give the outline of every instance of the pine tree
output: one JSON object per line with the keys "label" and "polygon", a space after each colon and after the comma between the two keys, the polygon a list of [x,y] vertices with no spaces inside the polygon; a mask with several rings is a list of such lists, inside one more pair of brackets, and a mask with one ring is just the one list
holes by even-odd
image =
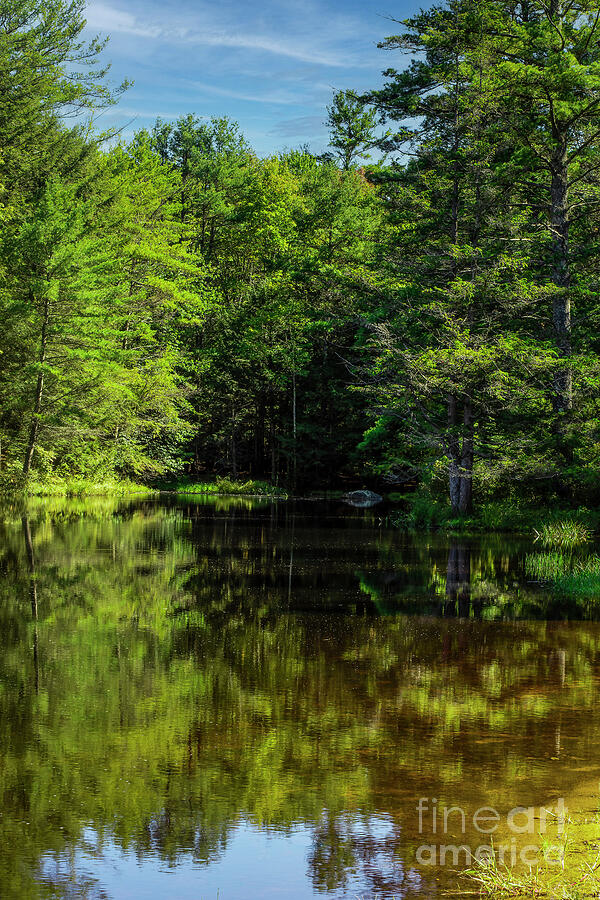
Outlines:
{"label": "pine tree", "polygon": [[384,354],[376,366],[383,417],[402,417],[412,456],[401,464],[432,470],[431,450],[436,450],[436,464],[446,460],[450,501],[454,513],[468,513],[472,505],[474,469],[478,456],[499,460],[497,426],[515,404],[517,397],[538,397],[532,385],[527,388],[523,361],[531,355],[532,342],[521,326],[524,314],[532,312],[523,274],[529,256],[513,249],[520,222],[510,209],[510,188],[497,169],[506,144],[487,90],[490,53],[480,34],[487,21],[483,9],[458,0],[405,21],[405,33],[388,38],[382,46],[415,54],[405,70],[387,69],[388,84],[368,97],[398,129],[381,142],[385,150],[410,156],[407,164],[400,156],[391,168],[374,170],[372,177],[383,184],[394,228],[385,244],[383,265],[392,281],[386,323],[376,328]]}
{"label": "pine tree", "polygon": [[330,146],[334,148],[335,154],[339,159],[343,169],[347,171],[357,160],[368,160],[370,156],[369,151],[378,144],[376,130],[379,118],[375,110],[366,106],[353,90],[335,91],[331,106],[327,106],[328,116],[326,122],[330,130]]}
{"label": "pine tree", "polygon": [[[580,226],[598,204],[598,168],[600,89],[600,30],[597,3],[570,3],[554,0],[547,4],[535,0],[489,7],[484,38],[493,63],[488,72],[486,89],[514,148],[506,167],[519,191],[519,200],[532,210],[531,231],[545,224],[547,236],[546,247],[539,247],[539,264],[532,276],[537,281],[540,300],[549,310],[557,358],[551,388],[554,417],[553,427],[565,470],[572,464],[575,421],[573,374],[580,365],[573,357],[574,346],[583,349],[582,341],[573,333],[572,312],[574,299],[584,291],[589,240]],[[572,246],[572,222],[577,221],[579,246]],[[569,479],[563,471],[563,491]]]}

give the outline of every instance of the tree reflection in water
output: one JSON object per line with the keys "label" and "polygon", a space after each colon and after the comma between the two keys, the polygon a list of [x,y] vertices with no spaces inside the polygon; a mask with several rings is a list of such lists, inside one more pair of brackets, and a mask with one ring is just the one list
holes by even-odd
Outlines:
{"label": "tree reflection in water", "polygon": [[[429,536],[407,537],[363,521],[291,514],[288,508],[174,506],[146,503],[88,510],[44,508],[2,530],[0,615],[4,646],[0,661],[0,795],[0,884],[2,897],[102,897],[119,850],[173,878],[194,862],[195,895],[202,895],[203,876],[220,862],[221,894],[229,898],[227,861],[240,834],[269,834],[273,861],[284,843],[306,832],[306,851],[285,875],[301,897],[315,892],[382,897],[432,897],[454,879],[451,872],[418,869],[414,853],[422,841],[415,808],[421,795],[470,810],[490,804],[501,810],[546,802],[597,771],[596,738],[600,724],[600,632],[596,623],[543,621],[557,599],[526,584],[518,566],[525,547],[495,539],[467,544]],[[540,621],[508,621],[509,615],[535,614]],[[265,864],[246,853],[248,872]]]}

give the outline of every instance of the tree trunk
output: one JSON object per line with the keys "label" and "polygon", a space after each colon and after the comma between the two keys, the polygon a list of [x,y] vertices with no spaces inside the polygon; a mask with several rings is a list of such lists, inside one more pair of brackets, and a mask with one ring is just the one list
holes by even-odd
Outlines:
{"label": "tree trunk", "polygon": [[474,417],[472,401],[467,398],[464,403],[463,419],[464,431],[462,442],[460,472],[459,510],[461,514],[469,514],[472,509],[472,493],[474,448]]}
{"label": "tree trunk", "polygon": [[449,435],[448,444],[449,468],[449,491],[452,510],[453,514],[458,514],[460,509],[460,486],[461,482],[460,471],[460,451],[458,434],[456,433],[457,423],[457,398],[455,394],[449,394],[447,400],[448,422]]}
{"label": "tree trunk", "polygon": [[38,433],[44,387],[44,371],[43,367],[46,360],[46,354],[48,334],[49,310],[49,301],[47,297],[44,301],[44,315],[42,326],[40,349],[38,360],[40,367],[37,380],[34,402],[34,407],[31,422],[28,443],[23,466],[23,473],[26,477],[29,474],[37,442]]}
{"label": "tree trunk", "polygon": [[554,409],[556,413],[563,413],[572,409],[572,373],[568,360],[571,355],[571,323],[569,241],[568,176],[566,139],[561,141],[553,156],[552,165],[551,198],[551,215],[553,282],[555,287],[553,299],[553,322],[558,353],[562,363],[554,376]]}
{"label": "tree trunk", "polygon": [[209,246],[208,248],[207,259],[211,259],[213,255],[213,251],[215,238],[215,221],[214,218],[211,222],[210,229]]}
{"label": "tree trunk", "polygon": [[272,484],[277,484],[277,466],[275,440],[275,403],[273,393],[271,393],[270,406],[270,419],[269,434],[271,458],[271,480]]}
{"label": "tree trunk", "polygon": [[295,371],[292,374],[292,421],[293,435],[292,458],[292,488],[295,492],[297,477],[297,395],[296,376]]}
{"label": "tree trunk", "polygon": [[33,656],[35,679],[35,686],[36,694],[39,690],[39,673],[38,640],[37,624],[38,618],[38,603],[36,571],[34,550],[29,521],[28,517],[22,516],[22,528],[24,537],[28,563],[31,611],[34,624],[33,645]]}
{"label": "tree trunk", "polygon": [[234,479],[237,478],[238,471],[237,462],[236,430],[236,425],[234,420],[232,429],[231,440],[231,456],[232,472]]}
{"label": "tree trunk", "polygon": [[[460,441],[457,428],[458,424],[458,403],[456,393],[448,394],[447,403],[449,436],[448,440],[449,468],[449,493],[453,515],[460,514],[461,494],[461,456]],[[456,72],[455,88],[453,158],[453,175],[451,201],[451,231],[450,235],[452,244],[456,245],[458,241],[458,232],[460,200],[460,176],[458,154],[460,147],[459,122],[459,56],[457,52],[455,60]],[[454,273],[455,263],[451,262],[451,267]]]}
{"label": "tree trunk", "polygon": [[459,607],[458,611],[460,615],[466,615],[468,611],[468,605],[470,600],[471,590],[470,561],[470,549],[467,545],[460,542],[452,541],[448,553],[446,588],[446,597],[449,602],[458,603]]}
{"label": "tree trunk", "polygon": [[474,414],[472,401],[468,398],[464,398],[461,431],[459,435],[459,404],[456,394],[449,394],[447,400],[449,437],[448,442],[449,472],[449,492],[453,515],[462,515],[470,513],[472,509],[472,487],[474,452]]}
{"label": "tree trunk", "polygon": [[266,409],[264,395],[261,393],[258,399],[256,415],[256,423],[254,435],[254,464],[253,471],[255,476],[264,477],[266,468],[265,457],[265,429]]}

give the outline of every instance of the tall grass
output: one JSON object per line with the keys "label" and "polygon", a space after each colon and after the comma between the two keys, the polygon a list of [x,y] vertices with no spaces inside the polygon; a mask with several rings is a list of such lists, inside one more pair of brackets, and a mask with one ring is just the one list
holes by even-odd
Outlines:
{"label": "tall grass", "polygon": [[558,550],[548,552],[533,554],[528,554],[525,559],[525,568],[527,575],[540,580],[553,581],[557,578],[572,572],[574,564],[572,554]]}
{"label": "tall grass", "polygon": [[26,497],[53,497],[76,498],[98,496],[125,496],[130,494],[141,493],[151,494],[156,493],[153,489],[145,485],[126,480],[109,479],[102,481],[97,481],[87,478],[79,477],[61,478],[55,478],[41,481],[32,479],[28,480],[23,480],[19,487],[20,492]]}
{"label": "tall grass", "polygon": [[211,495],[243,495],[287,497],[287,493],[282,489],[262,481],[250,480],[242,482],[225,477],[218,478],[213,482],[204,482],[180,481],[173,485],[166,485],[164,489],[173,490],[177,493]]}
{"label": "tall grass", "polygon": [[535,530],[536,540],[540,541],[543,546],[548,547],[560,547],[571,548],[586,543],[590,538],[590,530],[583,522],[572,519],[567,519],[554,522],[545,523],[540,527],[539,531]]}
{"label": "tall grass", "polygon": [[571,552],[556,550],[550,552],[526,555],[525,564],[526,573],[533,578],[552,583],[555,590],[568,596],[592,599],[600,598],[600,557],[596,555],[581,559],[575,558]]}
{"label": "tall grass", "polygon": [[[424,493],[416,493],[400,498],[404,508],[393,513],[390,517],[391,523],[397,527],[407,529],[438,529],[468,533],[495,531],[535,534],[537,540],[545,547],[574,547],[584,543],[589,539],[592,529],[600,526],[599,514],[583,508],[576,510],[555,509],[554,513],[512,498],[501,501],[490,501],[476,504],[472,514],[457,517],[446,500],[436,499]],[[388,494],[390,500],[397,499]]]}

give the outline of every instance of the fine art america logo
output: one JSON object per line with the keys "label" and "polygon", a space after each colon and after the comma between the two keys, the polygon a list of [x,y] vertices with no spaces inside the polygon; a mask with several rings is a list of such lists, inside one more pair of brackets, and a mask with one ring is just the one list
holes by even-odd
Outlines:
{"label": "fine art america logo", "polygon": [[[501,865],[513,867],[519,863],[529,867],[537,866],[542,862],[549,866],[562,866],[564,849],[560,843],[551,844],[545,839],[539,844],[527,842],[528,835],[546,836],[548,827],[552,825],[552,833],[559,838],[564,834],[567,811],[563,798],[558,799],[553,809],[516,806],[503,816],[494,807],[484,806],[470,814],[458,806],[446,807],[438,806],[438,799],[421,797],[417,808],[420,835],[426,834],[435,839],[430,843],[423,843],[417,848],[416,859],[419,864],[425,866],[461,866],[475,863],[488,864],[494,859]],[[482,836],[473,844],[465,843],[465,837],[468,831]],[[458,832],[463,836],[463,843],[448,843],[448,834],[454,835]]]}

